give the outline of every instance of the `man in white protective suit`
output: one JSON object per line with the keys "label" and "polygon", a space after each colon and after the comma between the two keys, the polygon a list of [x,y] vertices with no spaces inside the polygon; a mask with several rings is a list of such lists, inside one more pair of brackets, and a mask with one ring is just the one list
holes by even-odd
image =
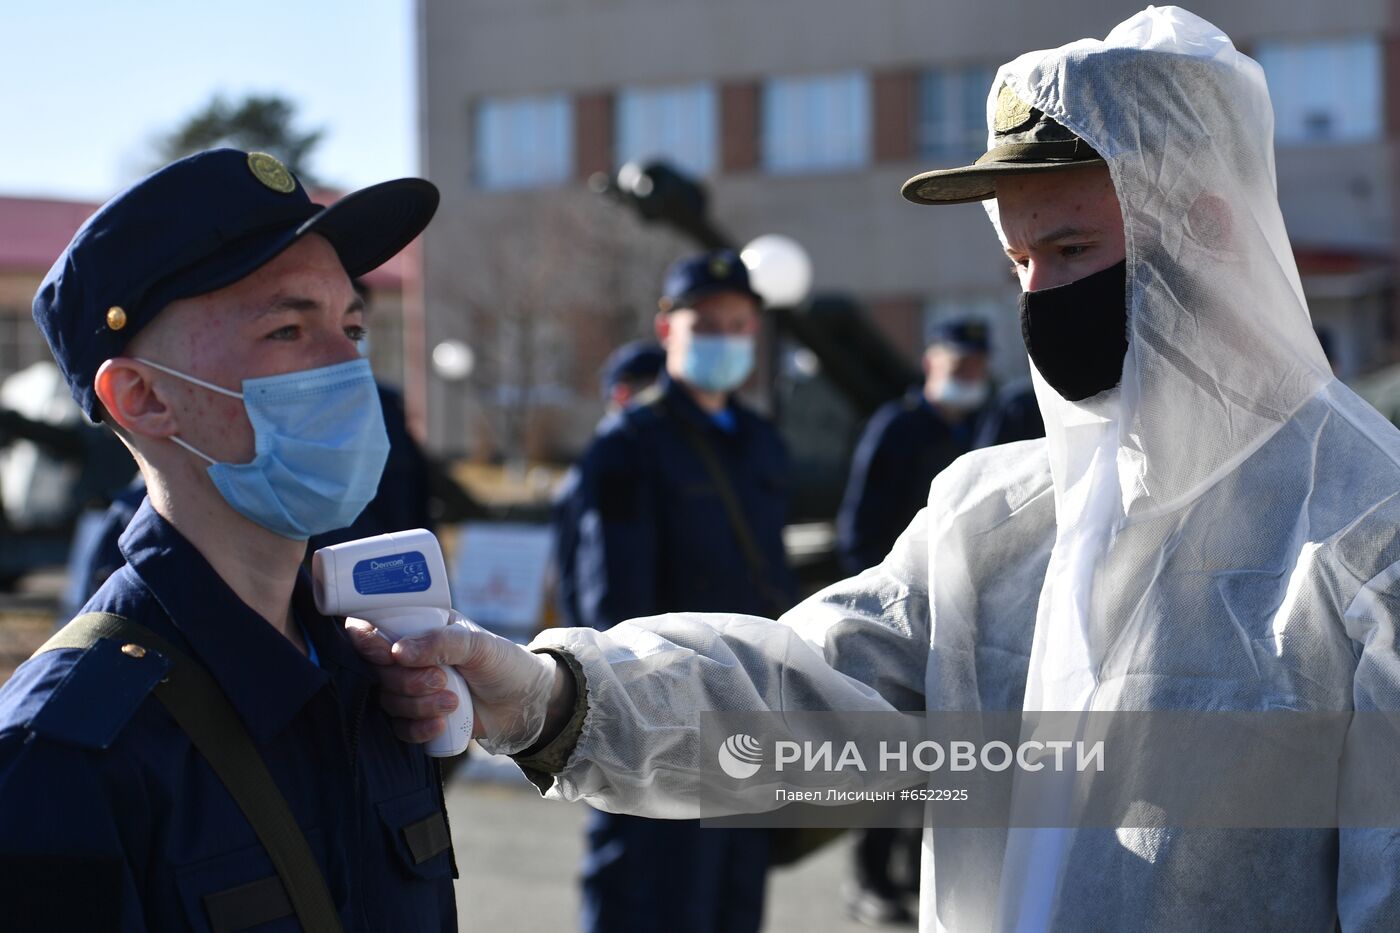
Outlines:
{"label": "man in white protective suit", "polygon": [[[1276,196],[1270,103],[1261,69],[1212,25],[1177,7],[1147,8],[1099,39],[1026,54],[1002,67],[988,95],[989,151],[975,166],[926,173],[907,182],[904,196],[925,203],[983,200],[1023,284],[1023,325],[1048,438],[968,453],[935,479],[924,509],[881,565],[818,593],[773,623],[743,616],[676,614],[623,623],[608,631],[548,630],[526,651],[466,624],[387,650],[360,627],[361,650],[383,665],[384,702],[407,740],[423,740],[438,730],[429,663],[457,663],[476,694],[482,745],[517,757],[552,797],[653,817],[691,816],[696,783],[725,793],[712,748],[698,748],[697,710],[1394,710],[1400,707],[1400,657],[1396,651],[1400,538],[1400,433],[1333,378],[1312,329]],[[925,832],[920,922],[924,930],[1307,931],[1400,929],[1400,832],[1376,829],[1196,830],[1160,829],[943,829]]]}

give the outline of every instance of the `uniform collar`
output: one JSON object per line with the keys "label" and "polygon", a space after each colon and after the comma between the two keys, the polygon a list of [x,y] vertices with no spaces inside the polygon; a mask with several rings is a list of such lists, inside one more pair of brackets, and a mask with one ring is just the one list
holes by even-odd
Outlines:
{"label": "uniform collar", "polygon": [[198,550],[145,500],[119,540],[120,550],[198,659],[214,677],[256,740],[264,742],[279,734],[315,693],[327,684],[336,666],[346,666],[344,637],[338,626],[315,610],[310,583],[304,571],[299,575],[293,594],[293,608],[317,645],[323,668],[316,668],[276,629],[239,599]]}
{"label": "uniform collar", "polygon": [[[668,410],[721,434],[727,434],[704,409],[697,404],[686,387],[663,371],[657,383]],[[741,422],[737,415],[739,407],[731,393],[726,400],[727,409],[736,415],[734,433],[738,433],[741,427]]]}

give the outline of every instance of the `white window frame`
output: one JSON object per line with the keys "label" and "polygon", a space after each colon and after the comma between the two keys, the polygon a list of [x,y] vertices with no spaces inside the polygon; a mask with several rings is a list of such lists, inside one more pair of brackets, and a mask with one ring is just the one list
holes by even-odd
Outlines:
{"label": "white window frame", "polygon": [[718,163],[719,106],[716,88],[712,83],[700,83],[660,87],[624,87],[617,92],[614,149],[616,168],[627,162],[664,159],[688,174],[704,177],[714,174]]}
{"label": "white window frame", "polygon": [[503,98],[484,98],[476,102],[473,114],[473,183],[483,190],[504,191],[557,186],[572,179],[574,164],[574,116],[572,99],[563,93],[525,97]]}
{"label": "white window frame", "polygon": [[1253,50],[1266,75],[1275,114],[1275,142],[1281,146],[1366,142],[1381,139],[1384,126],[1384,65],[1380,39],[1376,36],[1259,41]]}
{"label": "white window frame", "polygon": [[871,81],[868,74],[859,70],[817,75],[771,78],[763,84],[761,116],[761,148],[763,168],[774,175],[848,171],[862,168],[870,163],[873,116]]}
{"label": "white window frame", "polygon": [[[996,73],[996,66],[981,64],[931,66],[919,75],[915,132],[916,151],[922,156],[940,156],[959,157],[984,151],[987,138],[986,101]],[[929,112],[935,102],[939,108],[936,116]]]}

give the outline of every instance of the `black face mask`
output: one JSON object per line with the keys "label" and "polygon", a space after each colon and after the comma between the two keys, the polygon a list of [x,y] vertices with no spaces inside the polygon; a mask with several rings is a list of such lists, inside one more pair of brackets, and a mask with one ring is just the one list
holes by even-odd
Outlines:
{"label": "black face mask", "polygon": [[1066,285],[1020,294],[1020,314],[1022,334],[1029,356],[1045,381],[1067,401],[1080,401],[1117,386],[1121,382],[1123,362],[1127,349],[1126,260]]}

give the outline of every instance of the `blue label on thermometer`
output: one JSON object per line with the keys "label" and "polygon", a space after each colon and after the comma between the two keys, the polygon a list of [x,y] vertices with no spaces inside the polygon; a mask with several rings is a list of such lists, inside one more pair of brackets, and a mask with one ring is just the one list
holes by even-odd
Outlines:
{"label": "blue label on thermometer", "polygon": [[355,564],[352,574],[354,588],[360,595],[372,595],[421,592],[430,589],[431,581],[424,555],[416,550],[361,560]]}

